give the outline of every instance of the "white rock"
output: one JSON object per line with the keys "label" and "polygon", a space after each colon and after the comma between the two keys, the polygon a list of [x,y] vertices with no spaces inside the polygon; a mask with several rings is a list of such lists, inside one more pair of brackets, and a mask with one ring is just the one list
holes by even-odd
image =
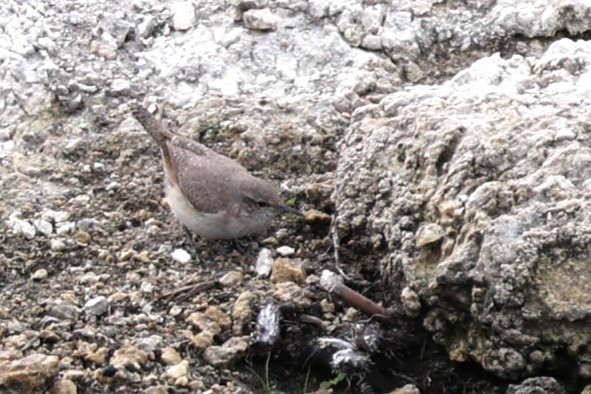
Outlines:
{"label": "white rock", "polygon": [[0,142],[0,159],[6,158],[12,151],[13,150],[15,145],[14,141],[10,140],[5,142]]}
{"label": "white rock", "polygon": [[172,253],[172,247],[171,249],[170,245],[160,245],[157,251],[158,254],[165,254]]}
{"label": "white rock", "polygon": [[123,79],[114,79],[111,83],[111,92],[113,93],[120,94],[125,93],[130,91],[131,87],[129,80]]}
{"label": "white rock", "polygon": [[272,269],[273,261],[272,251],[266,248],[262,248],[259,253],[256,261],[255,270],[259,276],[265,277],[269,275]]}
{"label": "white rock", "polygon": [[21,234],[28,239],[34,238],[36,234],[36,229],[32,224],[25,220],[20,219],[20,212],[15,212],[9,217],[9,222],[13,230],[14,234]]}
{"label": "white rock", "polygon": [[154,290],[154,286],[152,283],[148,282],[143,282],[140,287],[140,291],[143,293],[152,293]]}
{"label": "white rock", "polygon": [[330,2],[323,0],[309,0],[308,5],[308,11],[311,16],[316,20],[320,19],[324,17],[328,16]]}
{"label": "white rock", "polygon": [[56,43],[51,38],[47,37],[40,37],[38,41],[38,45],[43,48],[50,50],[54,49],[56,47]]}
{"label": "white rock", "polygon": [[158,21],[155,17],[151,16],[147,16],[138,26],[137,28],[137,32],[140,37],[145,38],[149,37],[157,26],[158,25]]}
{"label": "white rock", "polygon": [[195,10],[192,2],[188,1],[184,1],[180,2],[172,3],[171,10],[173,17],[173,29],[180,31],[184,31],[190,29],[194,24],[196,20]]}
{"label": "white rock", "polygon": [[172,253],[171,255],[174,260],[178,262],[183,264],[187,263],[191,260],[191,256],[188,252],[183,249],[175,249]]}
{"label": "white rock", "polygon": [[168,368],[166,370],[165,374],[169,377],[173,379],[177,379],[179,378],[187,375],[189,368],[189,362],[186,360],[184,360],[179,363]]}
{"label": "white rock", "polygon": [[558,130],[555,136],[555,141],[571,141],[575,139],[577,135],[576,134],[576,133],[569,129],[560,129],[562,130]]}
{"label": "white rock", "polygon": [[99,277],[95,274],[91,272],[88,273],[79,278],[78,282],[81,284],[91,285],[97,283],[99,279]]}
{"label": "white rock", "polygon": [[52,224],[47,221],[42,219],[39,219],[34,221],[34,225],[39,232],[47,236],[51,235],[53,231],[53,227]]}
{"label": "white rock", "polygon": [[89,314],[97,316],[102,315],[107,312],[109,302],[106,297],[102,296],[98,296],[86,302],[84,306],[84,309],[88,315]]}
{"label": "white rock", "polygon": [[152,352],[159,348],[163,340],[162,336],[156,335],[151,335],[151,336],[144,338],[140,339],[138,343],[138,346],[143,350],[150,352]]}
{"label": "white rock", "polygon": [[62,239],[54,239],[52,241],[51,239],[50,247],[52,251],[57,252],[61,252],[65,250],[66,248],[66,246]]}
{"label": "white rock", "polygon": [[287,257],[292,255],[295,253],[295,249],[289,246],[282,246],[276,249],[276,250],[279,255],[283,257]]}
{"label": "white rock", "polygon": [[121,185],[120,184],[119,182],[113,181],[106,186],[106,190],[109,191],[119,189]]}
{"label": "white rock", "polygon": [[39,280],[46,279],[48,275],[48,273],[46,269],[39,269],[32,274],[31,277],[32,280]]}
{"label": "white rock", "polygon": [[70,233],[75,229],[75,223],[71,222],[62,222],[64,223],[60,223],[56,224],[56,232],[58,235],[62,235]]}
{"label": "white rock", "polygon": [[276,30],[277,28],[278,19],[269,9],[265,8],[266,9],[253,9],[246,11],[243,15],[243,20],[246,27],[251,30],[264,31]]}
{"label": "white rock", "polygon": [[79,195],[73,198],[73,201],[77,203],[80,203],[85,204],[89,202],[90,202],[91,198],[89,195],[83,194],[84,195]]}
{"label": "white rock", "polygon": [[70,215],[67,211],[63,211],[44,210],[41,214],[41,219],[50,222],[52,221],[56,223],[65,222],[67,221]]}

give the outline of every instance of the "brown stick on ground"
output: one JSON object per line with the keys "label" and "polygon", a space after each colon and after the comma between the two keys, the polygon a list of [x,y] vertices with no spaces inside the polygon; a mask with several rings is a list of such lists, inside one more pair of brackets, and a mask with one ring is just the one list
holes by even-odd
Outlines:
{"label": "brown stick on ground", "polygon": [[348,305],[353,307],[370,316],[378,318],[387,321],[391,321],[394,316],[391,310],[387,309],[354,290],[343,284],[342,278],[338,275],[328,270],[324,270],[321,276],[320,283],[323,288],[331,293],[336,294],[344,300]]}

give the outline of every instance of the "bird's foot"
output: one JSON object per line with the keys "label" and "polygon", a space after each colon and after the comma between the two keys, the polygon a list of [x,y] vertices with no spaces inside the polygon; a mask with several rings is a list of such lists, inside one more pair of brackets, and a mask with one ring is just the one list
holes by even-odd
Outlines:
{"label": "bird's foot", "polygon": [[236,251],[241,254],[245,254],[250,248],[250,238],[245,238],[247,239],[233,239],[229,241],[231,247]]}
{"label": "bird's foot", "polygon": [[185,225],[181,225],[185,236],[185,240],[184,244],[190,255],[192,255],[197,263],[201,264],[206,262],[200,255],[192,233]]}

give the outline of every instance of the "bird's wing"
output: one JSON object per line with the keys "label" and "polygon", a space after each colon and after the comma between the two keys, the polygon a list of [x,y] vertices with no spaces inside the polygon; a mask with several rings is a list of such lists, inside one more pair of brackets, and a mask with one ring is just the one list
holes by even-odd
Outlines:
{"label": "bird's wing", "polygon": [[177,177],[180,188],[191,204],[198,210],[205,213],[213,213],[223,210],[233,210],[232,205],[239,201],[237,190],[238,181],[241,177],[250,175],[245,168],[236,162],[224,156],[218,154],[201,144],[180,136],[176,136],[169,142],[169,150],[173,163],[177,170]]}

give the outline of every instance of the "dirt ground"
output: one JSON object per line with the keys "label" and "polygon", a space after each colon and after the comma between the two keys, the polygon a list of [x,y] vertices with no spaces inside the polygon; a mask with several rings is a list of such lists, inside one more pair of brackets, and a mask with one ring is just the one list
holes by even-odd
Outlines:
{"label": "dirt ground", "polygon": [[[46,375],[29,365],[19,374],[3,380],[3,389],[9,392],[41,392],[52,389],[63,393],[72,381],[79,393],[124,392],[263,392],[304,393],[326,388],[339,392],[387,392],[411,383],[423,393],[502,393],[506,385],[468,363],[460,366],[450,363],[444,350],[431,341],[418,320],[399,318],[392,324],[382,326],[380,348],[370,354],[368,367],[346,373],[334,372],[329,365],[333,352],[320,349],[316,340],[321,337],[351,339],[354,324],[368,325],[371,321],[322,289],[317,281],[323,269],[334,269],[333,248],[329,235],[329,222],[305,223],[292,216],[278,220],[269,235],[240,243],[196,241],[201,262],[180,263],[170,256],[176,248],[192,249],[163,199],[161,165],[157,148],[141,129],[130,131],[118,126],[130,115],[124,109],[78,128],[53,113],[42,120],[54,125],[29,138],[28,152],[14,168],[4,169],[1,212],[4,223],[0,231],[0,357],[6,369],[30,353],[58,357],[58,366]],[[361,241],[344,241],[339,254],[350,280],[346,284],[369,297],[395,308],[397,300],[384,295],[398,292],[383,288],[371,250]],[[260,307],[272,300],[282,308],[281,338],[273,347],[248,346],[213,364],[203,357],[210,347],[223,348],[231,338],[247,338],[257,329],[254,322]],[[292,288],[285,288],[253,272],[260,248],[274,249],[287,244],[296,250],[290,258],[303,262],[305,278]],[[38,230],[30,239],[7,224],[17,210],[24,221],[46,220],[54,229],[46,235]],[[331,215],[331,203],[325,196],[285,195],[297,205],[316,206]],[[229,144],[220,141],[210,127],[194,133],[221,153],[231,154]],[[171,373],[170,349],[189,364],[188,371],[179,377]],[[104,313],[94,313],[87,301],[106,298],[108,306]],[[261,172],[262,176],[277,183],[294,174]],[[122,350],[131,347],[142,355],[121,359]],[[246,312],[237,312],[237,300],[248,299]],[[310,324],[301,316],[315,316],[321,324]],[[230,273],[239,279],[228,282],[219,279]],[[195,316],[209,315],[207,323],[199,322]],[[212,326],[210,337],[203,342],[203,334]],[[75,224],[68,232],[62,222]]]}

